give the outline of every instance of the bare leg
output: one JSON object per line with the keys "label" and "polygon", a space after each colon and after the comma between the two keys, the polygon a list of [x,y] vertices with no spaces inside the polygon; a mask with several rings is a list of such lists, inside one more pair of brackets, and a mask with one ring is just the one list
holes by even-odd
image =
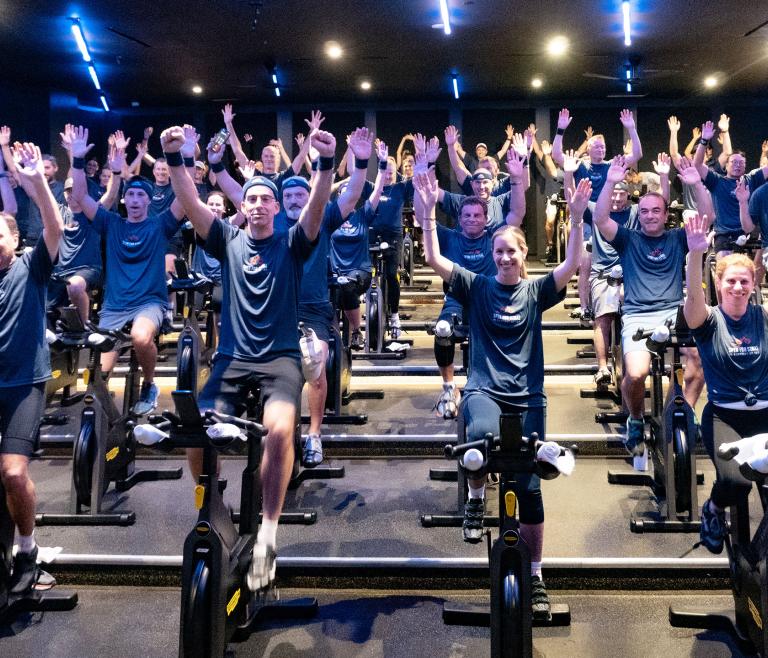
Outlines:
{"label": "bare leg", "polygon": [[594,331],[593,340],[599,369],[607,367],[608,352],[610,348],[611,326],[614,318],[614,314],[606,314],[594,319]]}
{"label": "bare leg", "polygon": [[[327,380],[324,366],[317,380],[308,383],[308,398],[310,417],[309,434],[320,434],[322,421],[324,413],[327,394]],[[320,340],[323,364],[327,362],[329,347],[327,342]]]}
{"label": "bare leg", "polygon": [[155,344],[154,339],[158,329],[150,319],[140,316],[135,319],[131,331],[131,335],[133,346],[136,352],[137,359],[142,370],[144,382],[153,382],[157,359],[157,348]]}
{"label": "bare leg", "polygon": [[35,512],[36,500],[35,485],[29,477],[28,468],[29,461],[27,457],[19,454],[1,454],[0,459],[0,476],[5,490],[6,500],[10,516],[21,535],[28,536],[33,533],[35,525]]}
{"label": "bare leg", "polygon": [[643,418],[644,410],[645,380],[649,373],[651,357],[648,351],[634,351],[624,354],[624,377],[622,383],[622,395],[631,417],[638,419]]}
{"label": "bare leg", "polygon": [[264,408],[263,424],[268,431],[263,452],[261,466],[261,475],[264,519],[277,523],[284,503],[286,491],[292,471],[294,459],[294,429],[297,410],[294,404],[284,401],[269,401]]}
{"label": "bare leg", "polygon": [[77,309],[83,323],[87,322],[89,318],[90,299],[87,290],[87,283],[82,277],[75,275],[68,280],[67,290],[70,301]]}
{"label": "bare leg", "polygon": [[697,349],[693,348],[682,348],[681,353],[685,358],[684,383],[684,397],[689,405],[694,408],[703,390],[705,384],[701,360]]}

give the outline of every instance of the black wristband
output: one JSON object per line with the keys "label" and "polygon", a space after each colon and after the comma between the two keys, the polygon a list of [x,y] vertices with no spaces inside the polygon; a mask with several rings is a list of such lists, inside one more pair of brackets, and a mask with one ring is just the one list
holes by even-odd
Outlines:
{"label": "black wristband", "polygon": [[522,161],[523,168],[524,167],[528,167],[529,165],[529,158],[526,156]]}
{"label": "black wristband", "polygon": [[429,162],[428,161],[427,166],[428,169],[433,167],[436,166],[436,162]]}
{"label": "black wristband", "polygon": [[85,158],[83,157],[73,157],[72,162],[72,168],[74,169],[83,170],[85,166]]}
{"label": "black wristband", "polygon": [[335,166],[335,158],[332,156],[329,157],[321,156],[318,159],[318,171],[326,171],[333,170]]}
{"label": "black wristband", "polygon": [[191,168],[195,166],[195,161],[193,157],[184,157],[183,159],[183,163],[186,168]]}
{"label": "black wristband", "polygon": [[317,171],[318,167],[318,160],[316,159],[311,162],[311,170],[313,171]]}
{"label": "black wristband", "polygon": [[387,169],[388,165],[388,161],[386,160],[379,160],[378,163],[378,168],[380,171],[384,171]]}
{"label": "black wristband", "polygon": [[112,170],[112,174],[116,176],[118,176],[122,175],[122,171],[118,171]]}
{"label": "black wristband", "polygon": [[213,163],[210,163],[210,170],[214,173],[218,173],[224,170],[225,166],[221,161]]}
{"label": "black wristband", "polygon": [[169,167],[184,166],[184,159],[180,152],[176,152],[166,153],[164,151],[164,156]]}
{"label": "black wristband", "polygon": [[563,128],[557,128],[556,133],[556,135],[560,135],[560,136],[564,135],[565,129]]}
{"label": "black wristband", "polygon": [[699,144],[700,144],[706,147],[707,146],[709,145],[710,141],[709,139],[704,139],[706,138],[702,137],[699,140]]}
{"label": "black wristband", "polygon": [[360,159],[356,157],[354,158],[355,168],[358,169],[367,169],[369,162],[369,158],[361,159]]}

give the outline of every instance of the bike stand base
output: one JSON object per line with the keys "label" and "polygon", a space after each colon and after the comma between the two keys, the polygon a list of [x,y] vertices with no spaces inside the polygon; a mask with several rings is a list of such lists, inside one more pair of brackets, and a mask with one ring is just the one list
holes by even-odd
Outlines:
{"label": "bike stand base", "polygon": [[[609,400],[618,405],[621,405],[621,395],[614,390],[607,388],[603,389],[597,388],[591,389],[580,389],[580,398],[585,399],[592,399]],[[609,421],[597,421],[600,422],[611,422]]]}
{"label": "bike stand base", "polygon": [[456,469],[446,468],[431,468],[429,471],[429,479],[435,481],[458,482],[458,472]]}
{"label": "bike stand base", "polygon": [[[311,525],[317,522],[317,512],[313,511],[307,512],[282,512],[279,518],[279,523],[290,525]],[[240,523],[240,511],[230,511],[230,516],[233,523]],[[262,514],[259,514],[259,522],[262,522]]]}
{"label": "bike stand base", "polygon": [[726,632],[733,637],[740,650],[745,654],[751,655],[755,653],[755,649],[750,640],[740,632],[735,622],[735,616],[733,610],[726,610],[714,612],[703,608],[677,609],[669,607],[669,622],[672,627],[681,628],[702,629]]}
{"label": "bike stand base", "polygon": [[566,338],[566,343],[570,345],[576,344],[577,345],[593,345],[593,339],[584,337],[571,337]]}
{"label": "bike stand base", "polygon": [[130,476],[124,480],[115,481],[115,490],[118,492],[125,492],[129,490],[137,484],[143,482],[181,479],[183,472],[182,468],[171,469],[153,470],[148,469],[144,470],[137,470]]}
{"label": "bike stand base", "polygon": [[288,486],[289,491],[295,489],[305,480],[320,479],[339,479],[345,477],[345,466],[321,466],[314,468],[302,468],[296,477],[291,479]]}
{"label": "bike stand base", "polygon": [[387,360],[403,360],[407,355],[406,351],[401,351],[397,352],[361,352],[352,354],[352,360],[368,360],[372,361]]}
{"label": "bike stand base", "polygon": [[[490,627],[490,606],[465,605],[454,603],[444,603],[443,608],[442,621],[447,625],[454,625],[484,627]],[[551,620],[541,620],[533,619],[533,627],[562,627],[571,625],[571,616],[570,607],[566,604],[551,604]]]}
{"label": "bike stand base", "polygon": [[343,401],[344,404],[348,404],[349,402],[354,400],[369,399],[383,399],[385,394],[383,390],[363,390],[359,391],[354,391],[349,394]]}
{"label": "bike stand base", "polygon": [[135,523],[136,517],[134,512],[130,511],[126,512],[104,513],[84,513],[80,514],[66,513],[38,513],[35,517],[35,526],[106,526],[110,525],[125,526],[129,526]]}
{"label": "bike stand base", "polygon": [[701,526],[701,521],[693,521],[662,519],[658,520],[648,519],[640,519],[632,518],[630,521],[630,531],[636,534],[667,533],[699,533]]}
{"label": "bike stand base", "polygon": [[265,621],[291,619],[309,619],[316,616],[319,608],[317,599],[312,597],[307,597],[291,600],[271,600],[258,606],[245,624],[236,629],[230,642],[237,643],[246,641],[254,631],[256,626]]}
{"label": "bike stand base", "polygon": [[[654,487],[654,477],[648,473],[633,472],[615,471],[608,470],[607,480],[610,484],[643,486]],[[702,485],[705,481],[703,472],[697,472],[696,477],[697,485]]]}
{"label": "bike stand base", "polygon": [[626,423],[628,416],[627,412],[599,412],[595,414],[595,422],[600,424],[607,423],[615,423],[622,424]]}
{"label": "bike stand base", "polygon": [[0,626],[4,626],[12,622],[20,615],[26,613],[51,611],[56,612],[70,611],[75,608],[78,602],[78,596],[76,592],[61,590],[50,590],[42,592],[37,591],[28,596],[11,597],[9,604],[0,610]]}
{"label": "bike stand base", "polygon": [[[464,519],[463,514],[445,515],[426,514],[421,516],[421,523],[422,527],[462,527]],[[499,527],[499,520],[498,516],[485,516],[483,520],[483,526],[489,528],[494,528]]]}
{"label": "bike stand base", "polygon": [[592,359],[596,358],[596,354],[594,349],[580,349],[576,351],[576,357],[582,359]]}

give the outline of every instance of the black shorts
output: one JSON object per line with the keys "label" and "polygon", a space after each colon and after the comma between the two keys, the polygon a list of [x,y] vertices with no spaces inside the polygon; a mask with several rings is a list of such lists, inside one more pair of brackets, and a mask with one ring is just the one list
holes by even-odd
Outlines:
{"label": "black shorts", "polygon": [[715,253],[722,251],[733,251],[733,243],[741,234],[739,231],[734,233],[728,233],[716,234],[714,238],[714,249]]}
{"label": "black shorts", "polygon": [[[86,266],[54,273],[59,277],[69,279],[74,276],[79,276],[85,280],[88,292],[101,287],[103,278],[101,270],[91,267]],[[54,279],[50,279],[47,289],[47,307],[49,311],[62,306],[69,305],[69,299],[67,291],[67,282]]]}
{"label": "black shorts", "polygon": [[[344,311],[354,310],[360,307],[360,296],[366,293],[371,284],[372,275],[370,271],[356,270],[354,272],[343,273],[351,279],[348,283],[339,287],[339,307]],[[355,278],[359,277],[359,283]]]}
{"label": "black shorts", "polygon": [[333,332],[333,325],[337,321],[330,301],[328,304],[318,305],[300,304],[298,310],[298,319],[307,327],[313,329],[320,340],[328,343]]}
{"label": "black shorts", "polygon": [[271,361],[258,363],[237,359],[223,355],[216,355],[209,379],[200,394],[198,403],[201,410],[213,409],[228,415],[240,416],[246,411],[246,400],[250,391],[260,388],[263,407],[271,401],[282,401],[292,403],[298,411],[304,381],[299,361],[289,357],[280,357]]}
{"label": "black shorts", "polygon": [[14,387],[0,388],[0,454],[17,454],[30,457],[34,451],[38,441],[38,431],[41,419],[45,409],[45,383],[23,385]]}

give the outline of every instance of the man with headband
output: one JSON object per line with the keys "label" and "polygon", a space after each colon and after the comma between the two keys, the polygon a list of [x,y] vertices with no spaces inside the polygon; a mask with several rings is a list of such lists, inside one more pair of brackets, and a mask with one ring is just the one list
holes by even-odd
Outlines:
{"label": "man with headband", "polygon": [[[180,203],[174,199],[169,209],[158,215],[149,214],[153,190],[152,182],[137,176],[126,181],[123,200],[127,211],[127,217],[106,210],[88,195],[85,171],[85,156],[92,146],[88,144],[88,129],[80,126],[73,129],[71,140],[73,189],[72,197],[92,223],[92,227],[102,235],[106,246],[106,274],[104,304],[100,311],[99,324],[102,328],[118,330],[132,321],[130,335],[143,376],[140,399],[131,410],[138,415],[150,413],[156,406],[159,392],[154,380],[157,357],[157,349],[154,340],[161,326],[168,303],[165,267],[165,254],[169,240],[175,235],[184,216]],[[102,355],[102,369],[108,373],[113,367],[117,357],[117,351]]]}

